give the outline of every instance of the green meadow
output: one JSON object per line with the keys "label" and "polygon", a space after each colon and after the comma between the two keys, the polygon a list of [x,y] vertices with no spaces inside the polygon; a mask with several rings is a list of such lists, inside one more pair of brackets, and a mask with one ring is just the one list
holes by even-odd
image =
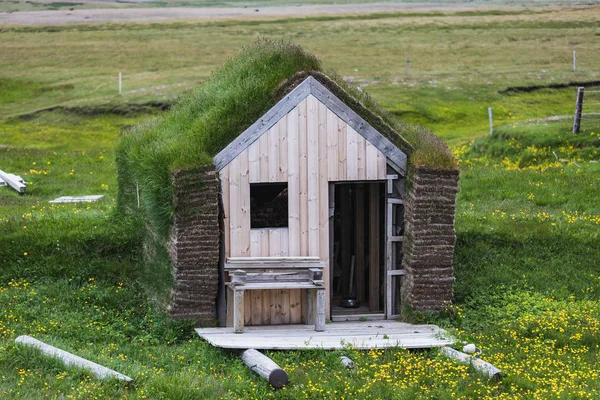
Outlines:
{"label": "green meadow", "polygon": [[[244,398],[447,399],[587,399],[600,397],[600,201],[600,120],[584,119],[580,135],[570,134],[575,100],[577,82],[590,82],[585,88],[600,90],[600,11],[596,8],[531,9],[474,13],[390,14],[191,23],[185,22],[0,28],[0,169],[20,175],[29,183],[25,196],[0,186],[0,399],[72,399],[139,398],[162,399]],[[503,370],[503,380],[493,383],[468,367],[440,357],[436,351],[343,351],[357,363],[353,370],[345,370],[339,362],[339,352],[310,351],[268,353],[290,376],[290,384],[278,392],[246,368],[236,353],[214,348],[195,336],[192,323],[168,320],[144,291],[140,223],[117,214],[115,207],[116,183],[114,148],[122,130],[160,113],[186,90],[204,81],[221,63],[258,37],[294,41],[319,57],[326,66],[366,92],[399,119],[426,126],[448,142],[461,167],[461,185],[456,212],[455,301],[444,313],[413,316],[414,320],[440,324],[462,341],[474,342],[483,349],[483,358]],[[133,384],[100,380],[14,344],[14,338],[25,333],[133,377]],[[59,196],[105,194],[100,202],[51,206],[48,201]],[[489,136],[488,106],[494,110],[494,135]],[[586,96],[591,112],[600,93]],[[572,50],[578,50],[577,72],[572,71]],[[118,94],[117,73],[123,73],[123,94]],[[539,89],[504,91],[510,87],[524,88],[534,86]]]}

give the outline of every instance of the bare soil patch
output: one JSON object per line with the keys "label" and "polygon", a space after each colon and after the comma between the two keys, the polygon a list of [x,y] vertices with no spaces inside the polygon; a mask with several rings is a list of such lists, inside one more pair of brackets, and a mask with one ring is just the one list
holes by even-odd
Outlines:
{"label": "bare soil patch", "polygon": [[256,19],[274,17],[304,17],[322,15],[343,15],[394,12],[452,12],[523,9],[523,6],[475,5],[469,5],[454,3],[373,3],[369,4],[350,4],[286,6],[259,8],[151,8],[55,10],[0,13],[0,25],[55,25],[139,21],[205,20],[238,19]]}

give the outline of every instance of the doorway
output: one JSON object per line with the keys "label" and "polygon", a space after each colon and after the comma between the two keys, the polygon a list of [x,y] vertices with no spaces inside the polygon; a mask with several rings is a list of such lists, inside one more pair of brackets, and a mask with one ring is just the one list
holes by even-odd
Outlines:
{"label": "doorway", "polygon": [[372,320],[385,318],[384,306],[385,286],[384,272],[385,260],[385,203],[386,195],[384,182],[335,183],[332,195],[334,199],[331,244],[332,254],[331,309],[332,321]]}

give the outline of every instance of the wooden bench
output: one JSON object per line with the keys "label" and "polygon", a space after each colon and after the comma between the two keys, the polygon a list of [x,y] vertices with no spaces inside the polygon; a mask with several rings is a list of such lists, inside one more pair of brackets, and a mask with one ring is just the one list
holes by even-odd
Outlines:
{"label": "wooden bench", "polygon": [[308,291],[308,310],[307,320],[308,324],[315,324],[315,331],[325,331],[325,288],[323,280],[323,269],[326,264],[317,257],[230,257],[225,264],[225,271],[230,275],[230,280],[227,284],[228,289],[228,320],[232,323],[235,333],[242,333],[244,329],[244,295],[246,290],[271,290],[304,289]]}

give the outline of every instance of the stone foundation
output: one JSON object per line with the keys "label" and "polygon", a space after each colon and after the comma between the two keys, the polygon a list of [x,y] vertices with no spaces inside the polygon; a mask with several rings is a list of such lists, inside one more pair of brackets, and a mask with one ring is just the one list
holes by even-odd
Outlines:
{"label": "stone foundation", "polygon": [[405,201],[405,228],[402,267],[406,272],[402,280],[402,304],[416,311],[440,311],[452,301],[454,277],[453,270],[453,256],[456,237],[454,226],[455,207],[459,175],[458,170],[440,170],[424,168],[415,168],[408,176],[408,190]]}
{"label": "stone foundation", "polygon": [[219,181],[213,165],[208,167],[187,169],[175,172],[173,176],[173,192],[174,212],[172,232],[168,247],[172,262],[175,285],[172,304],[170,311],[172,317],[193,320],[207,324],[214,324],[216,320],[216,307],[219,276],[220,238],[219,213]]}

